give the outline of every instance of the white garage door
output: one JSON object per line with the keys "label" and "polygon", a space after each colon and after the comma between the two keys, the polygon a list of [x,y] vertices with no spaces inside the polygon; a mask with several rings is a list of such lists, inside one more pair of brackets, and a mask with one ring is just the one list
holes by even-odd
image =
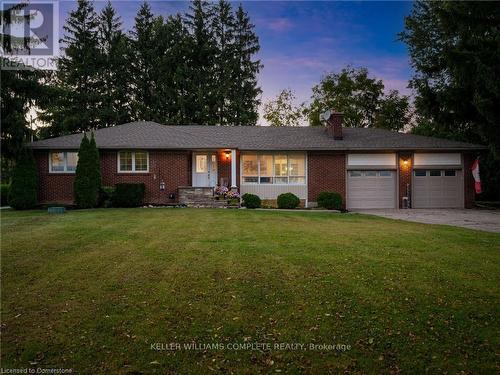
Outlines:
{"label": "white garage door", "polygon": [[390,208],[395,208],[396,202],[396,172],[392,170],[352,170],[348,171],[347,192],[347,209]]}
{"label": "white garage door", "polygon": [[433,169],[429,170],[421,169],[415,169],[413,176],[413,208],[463,208],[464,205],[463,198],[462,170],[441,170]]}

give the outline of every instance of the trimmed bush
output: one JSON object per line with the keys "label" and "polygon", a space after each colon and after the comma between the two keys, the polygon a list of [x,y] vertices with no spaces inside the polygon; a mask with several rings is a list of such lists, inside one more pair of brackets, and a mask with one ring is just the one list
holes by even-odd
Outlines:
{"label": "trimmed bush", "polygon": [[75,203],[80,208],[93,208],[98,206],[101,180],[100,171],[99,155],[93,133],[90,140],[88,139],[86,134],[84,134],[78,154],[78,161],[74,185]]}
{"label": "trimmed bush", "polygon": [[342,206],[342,197],[339,193],[333,192],[322,192],[318,194],[317,202],[319,207],[321,207],[332,210],[332,209],[341,210]]}
{"label": "trimmed bush", "polygon": [[261,199],[256,195],[247,193],[242,196],[243,204],[243,205],[249,209],[261,208]]}
{"label": "trimmed bush", "polygon": [[132,183],[121,183],[115,185],[115,190],[112,199],[112,203],[114,207],[137,207],[142,205],[143,203],[145,191],[145,184],[143,183],[136,184]]}
{"label": "trimmed bush", "polygon": [[9,190],[10,186],[7,184],[1,184],[0,187],[0,206],[4,206],[8,205],[8,198]]}
{"label": "trimmed bush", "polygon": [[292,193],[283,193],[285,194],[280,194],[277,199],[277,202],[278,208],[285,209],[292,209],[297,208],[300,204],[300,200],[297,196]]}
{"label": "trimmed bush", "polygon": [[12,173],[12,180],[9,191],[8,202],[11,207],[18,210],[29,209],[35,207],[37,203],[37,172],[32,152],[30,149],[23,149],[20,154]]}

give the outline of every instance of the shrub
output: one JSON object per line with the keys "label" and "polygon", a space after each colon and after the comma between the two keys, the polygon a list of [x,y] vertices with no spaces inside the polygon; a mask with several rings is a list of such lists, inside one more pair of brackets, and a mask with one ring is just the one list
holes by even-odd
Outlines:
{"label": "shrub", "polygon": [[76,174],[74,183],[75,203],[80,208],[90,208],[97,207],[98,203],[100,188],[100,170],[99,155],[93,133],[89,142],[86,133],[82,139],[78,155],[78,162],[76,170]]}
{"label": "shrub", "polygon": [[0,206],[4,206],[8,205],[8,199],[9,189],[9,185],[7,184],[1,184],[0,187]]}
{"label": "shrub", "polygon": [[242,196],[243,204],[246,207],[250,209],[260,208],[261,206],[261,199],[256,195],[247,193]]}
{"label": "shrub", "polygon": [[285,194],[280,194],[277,199],[277,202],[278,208],[285,209],[292,209],[297,208],[300,204],[300,200],[297,196],[292,193],[283,193]]}
{"label": "shrub", "polygon": [[115,191],[115,187],[113,186],[102,186],[99,192],[99,207],[103,207],[108,208],[112,206],[112,202],[114,193]]}
{"label": "shrub", "polygon": [[318,195],[317,202],[319,207],[322,207],[328,209],[333,209],[340,210],[342,207],[342,198],[340,194],[335,192],[322,192]]}
{"label": "shrub", "polygon": [[136,184],[132,183],[121,183],[115,185],[115,190],[113,194],[112,203],[114,207],[137,207],[143,204],[145,189],[145,184],[143,183]]}
{"label": "shrub", "polygon": [[28,149],[23,149],[17,162],[12,173],[12,180],[9,191],[8,200],[9,205],[15,209],[29,209],[35,207],[37,203],[37,173],[32,151]]}

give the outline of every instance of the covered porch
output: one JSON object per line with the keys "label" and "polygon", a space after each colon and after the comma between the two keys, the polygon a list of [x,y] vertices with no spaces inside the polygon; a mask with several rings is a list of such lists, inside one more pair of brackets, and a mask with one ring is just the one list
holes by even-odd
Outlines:
{"label": "covered porch", "polygon": [[[190,166],[190,186],[178,186],[178,199],[179,203],[189,206],[204,207],[222,207],[227,206],[229,199],[236,193],[239,199],[239,177],[239,152],[235,149],[210,149],[208,150],[191,150]],[[228,200],[224,192],[227,190]]]}

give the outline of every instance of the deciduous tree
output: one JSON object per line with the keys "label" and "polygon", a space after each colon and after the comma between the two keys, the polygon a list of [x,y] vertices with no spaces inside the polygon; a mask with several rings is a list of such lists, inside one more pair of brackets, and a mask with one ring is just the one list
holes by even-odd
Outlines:
{"label": "deciduous tree", "polygon": [[280,92],[276,98],[265,103],[263,111],[264,112],[263,117],[271,126],[297,126],[301,125],[301,120],[303,120],[303,110],[302,106],[299,106],[294,103],[296,98],[292,90],[288,89],[285,89]]}

